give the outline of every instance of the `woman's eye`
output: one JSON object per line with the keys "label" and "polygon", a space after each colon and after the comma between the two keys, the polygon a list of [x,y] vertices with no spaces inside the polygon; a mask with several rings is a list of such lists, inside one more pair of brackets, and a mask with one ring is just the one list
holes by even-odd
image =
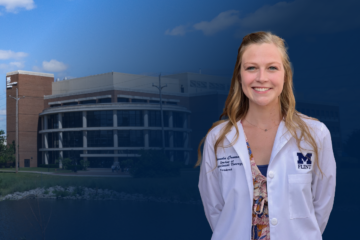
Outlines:
{"label": "woman's eye", "polygon": [[276,70],[277,70],[277,67],[272,66],[269,68],[272,68]]}
{"label": "woman's eye", "polygon": [[256,68],[254,67],[248,67],[247,70],[249,70],[253,68]]}

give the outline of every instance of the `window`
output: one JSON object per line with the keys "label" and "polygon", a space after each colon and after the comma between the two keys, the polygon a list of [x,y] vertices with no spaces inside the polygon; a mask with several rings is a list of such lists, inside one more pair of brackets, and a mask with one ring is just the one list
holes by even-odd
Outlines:
{"label": "window", "polygon": [[96,102],[96,100],[88,100],[84,101],[81,101],[80,104],[95,104]]}
{"label": "window", "polygon": [[183,128],[184,120],[185,114],[181,112],[173,112],[173,127],[176,128]]}
{"label": "window", "polygon": [[[161,112],[159,111],[148,111],[149,115],[149,126],[154,127],[161,127]],[[163,111],[164,128],[165,127],[169,127],[169,112],[167,111]]]}
{"label": "window", "polygon": [[118,147],[144,147],[144,134],[143,130],[122,130],[117,132],[118,136]]}
{"label": "window", "polygon": [[144,126],[143,117],[143,112],[139,110],[123,110],[125,111],[120,110],[122,111],[117,111],[117,116],[118,126]]}
{"label": "window", "polygon": [[117,102],[129,102],[129,98],[124,98],[118,97],[117,100]]}
{"label": "window", "polygon": [[81,131],[66,131],[62,133],[63,135],[63,140],[62,144],[64,148],[73,147],[83,147],[83,132]]}
{"label": "window", "polygon": [[58,132],[54,132],[52,133],[48,133],[47,137],[48,145],[49,148],[59,148],[59,134]]}
{"label": "window", "polygon": [[69,102],[67,103],[63,103],[63,106],[75,105],[79,105],[78,104],[77,102]]}
{"label": "window", "polygon": [[183,138],[184,133],[183,132],[175,131],[173,136],[175,137],[173,137],[174,141],[174,147],[179,148],[183,148],[184,146],[184,136]]}
{"label": "window", "polygon": [[114,142],[113,131],[111,130],[100,130],[98,131],[87,131],[87,146],[90,147],[112,147],[114,146]]}
{"label": "window", "polygon": [[50,114],[52,115],[47,115],[47,125],[48,129],[58,129],[58,114]]}
{"label": "window", "polygon": [[145,103],[147,103],[147,100],[143,99],[132,99],[132,102]]}
{"label": "window", "polygon": [[165,104],[172,105],[177,105],[177,102],[169,102],[169,101]]}
{"label": "window", "polygon": [[162,147],[162,131],[160,130],[149,130],[149,146],[152,147]]}
{"label": "window", "polygon": [[50,105],[50,107],[60,107],[62,105],[60,104],[54,104]]}
{"label": "window", "polygon": [[77,128],[82,127],[82,112],[66,112],[68,113],[63,113],[62,118],[62,127],[65,128]]}
{"label": "window", "polygon": [[87,127],[112,127],[113,125],[113,111],[111,110],[107,110],[109,111],[87,111]]}
{"label": "window", "polygon": [[102,99],[98,99],[98,103],[111,103],[111,98],[104,98]]}

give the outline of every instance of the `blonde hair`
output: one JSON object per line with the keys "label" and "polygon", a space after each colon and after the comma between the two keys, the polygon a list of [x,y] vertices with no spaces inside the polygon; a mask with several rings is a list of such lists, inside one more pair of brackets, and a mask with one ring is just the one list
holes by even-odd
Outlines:
{"label": "blonde hair", "polygon": [[[198,160],[194,167],[200,166],[201,160],[201,147],[208,133],[214,128],[220,124],[226,122],[219,137],[216,141],[214,146],[215,152],[215,157],[220,143],[223,143],[225,136],[231,129],[234,126],[236,130],[236,137],[234,141],[235,143],[239,136],[239,130],[236,123],[245,117],[249,108],[249,98],[245,95],[240,83],[241,77],[240,73],[242,57],[247,48],[252,44],[259,44],[266,43],[275,44],[281,53],[283,66],[285,71],[285,76],[283,90],[279,97],[280,113],[285,122],[285,126],[296,140],[297,147],[302,151],[305,150],[300,146],[300,142],[303,140],[312,146],[315,156],[314,160],[322,175],[323,173],[319,167],[318,152],[318,147],[316,142],[310,132],[309,126],[300,117],[304,117],[308,119],[319,120],[304,115],[295,110],[295,99],[293,91],[293,75],[289,58],[287,52],[287,48],[283,39],[269,32],[260,31],[260,32],[251,33],[245,36],[238,50],[238,54],[228,96],[226,100],[223,112],[220,116],[220,120],[214,123],[206,135],[201,141],[198,148]],[[296,135],[296,130],[300,129],[300,136]]]}

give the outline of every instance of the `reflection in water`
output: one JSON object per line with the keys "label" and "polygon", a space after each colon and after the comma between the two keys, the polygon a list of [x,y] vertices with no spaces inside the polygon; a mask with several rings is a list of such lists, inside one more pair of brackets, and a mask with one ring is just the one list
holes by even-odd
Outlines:
{"label": "reflection in water", "polygon": [[[74,239],[119,239],[178,240],[209,240],[212,233],[204,214],[202,205],[178,204],[130,201],[104,201],[60,200],[31,200],[7,201],[0,202],[0,239],[28,240],[35,239],[42,239],[41,229],[45,229],[49,215],[51,216],[45,234],[45,239],[49,240]],[[346,205],[337,201],[323,237],[327,240],[338,239],[352,239],[352,231],[346,231],[348,224],[356,222],[356,218],[360,213],[360,206]]]}
{"label": "reflection in water", "polygon": [[[207,222],[201,205],[159,203],[154,202],[108,201],[56,200],[42,200],[28,199],[30,200],[10,201],[0,202],[0,239],[10,239],[19,240],[23,238],[27,240],[34,239],[42,239],[41,234],[41,228],[39,224],[40,221],[44,228],[51,213],[51,217],[45,235],[47,240],[76,239],[158,239],[170,240],[182,239],[206,240],[211,238],[211,230]],[[36,221],[34,213],[39,221]],[[41,218],[39,214],[39,208],[41,213]]]}

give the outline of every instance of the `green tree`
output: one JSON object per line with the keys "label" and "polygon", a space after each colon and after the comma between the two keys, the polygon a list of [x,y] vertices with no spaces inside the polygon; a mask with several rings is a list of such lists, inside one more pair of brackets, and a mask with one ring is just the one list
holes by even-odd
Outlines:
{"label": "green tree", "polygon": [[15,161],[15,140],[14,142],[13,140],[11,144],[5,144],[7,138],[6,138],[4,130],[0,130],[0,167],[3,167],[13,165]]}

